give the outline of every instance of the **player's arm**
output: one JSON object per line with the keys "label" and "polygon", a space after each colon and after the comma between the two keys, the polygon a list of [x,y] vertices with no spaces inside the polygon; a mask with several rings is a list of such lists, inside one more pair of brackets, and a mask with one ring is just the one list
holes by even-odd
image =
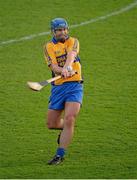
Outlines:
{"label": "player's arm", "polygon": [[47,44],[44,48],[44,55],[49,68],[56,74],[61,74],[62,73],[62,69],[64,68],[58,66],[56,59],[56,57],[53,50],[52,46],[49,44]]}
{"label": "player's arm", "polygon": [[62,70],[62,75],[66,77],[68,77],[69,76],[67,68],[73,65],[71,64],[74,62],[75,58],[79,52],[79,43],[77,39],[73,38],[72,40],[71,38],[71,42],[70,40],[68,45],[67,52],[67,59],[65,64]]}
{"label": "player's arm", "polygon": [[77,57],[77,52],[76,52],[72,50],[73,51],[68,52],[66,63],[65,62],[64,68],[69,67],[67,66],[72,66],[73,61],[74,62],[76,55]]}
{"label": "player's arm", "polygon": [[64,68],[57,66],[59,65],[53,64],[51,64],[51,68],[54,73],[57,74],[61,74],[62,73],[62,69]]}

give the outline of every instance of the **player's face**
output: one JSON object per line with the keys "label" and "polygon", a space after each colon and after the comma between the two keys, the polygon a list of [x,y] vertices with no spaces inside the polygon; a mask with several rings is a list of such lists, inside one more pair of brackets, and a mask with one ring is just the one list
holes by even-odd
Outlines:
{"label": "player's face", "polygon": [[65,40],[68,34],[68,29],[66,28],[59,28],[61,29],[57,29],[54,33],[55,37],[59,40]]}

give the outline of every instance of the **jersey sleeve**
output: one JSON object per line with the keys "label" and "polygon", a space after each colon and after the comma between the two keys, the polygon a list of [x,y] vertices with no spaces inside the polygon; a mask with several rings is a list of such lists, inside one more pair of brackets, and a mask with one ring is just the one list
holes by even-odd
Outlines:
{"label": "jersey sleeve", "polygon": [[78,54],[79,52],[79,43],[78,39],[74,38],[70,38],[69,42],[68,40],[67,52],[74,51]]}
{"label": "jersey sleeve", "polygon": [[56,56],[55,55],[52,45],[49,43],[47,43],[44,47],[44,54],[46,61],[49,67],[51,64],[57,64]]}

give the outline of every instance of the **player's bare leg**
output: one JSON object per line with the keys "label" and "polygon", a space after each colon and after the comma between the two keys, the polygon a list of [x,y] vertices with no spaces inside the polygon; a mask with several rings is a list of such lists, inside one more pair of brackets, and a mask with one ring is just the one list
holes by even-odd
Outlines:
{"label": "player's bare leg", "polygon": [[78,115],[80,108],[80,103],[74,102],[66,102],[65,107],[64,123],[63,131],[62,131],[60,139],[60,143],[59,147],[65,149],[67,148],[71,141],[73,136],[75,123],[76,116]]}
{"label": "player's bare leg", "polygon": [[49,109],[47,115],[47,117],[46,124],[49,129],[61,130],[61,131],[58,136],[57,141],[58,144],[60,144],[60,139],[61,133],[63,129],[64,123],[62,116],[62,114],[63,110],[55,110]]}
{"label": "player's bare leg", "polygon": [[73,136],[74,130],[75,120],[77,115],[78,115],[80,108],[80,104],[76,102],[66,102],[65,104],[65,108],[64,121],[63,130],[61,134],[59,148],[57,150],[56,155],[47,163],[50,165],[54,164],[55,165],[61,163],[63,161],[66,148],[67,148],[71,141]]}
{"label": "player's bare leg", "polygon": [[62,110],[56,110],[48,109],[47,118],[47,127],[50,129],[63,129],[63,120],[61,116],[62,114]]}

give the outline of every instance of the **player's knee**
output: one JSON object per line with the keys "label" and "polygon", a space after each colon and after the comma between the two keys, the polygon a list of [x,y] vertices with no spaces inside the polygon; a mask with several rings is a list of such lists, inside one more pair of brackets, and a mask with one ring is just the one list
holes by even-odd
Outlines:
{"label": "player's knee", "polygon": [[58,128],[58,125],[54,122],[52,122],[48,121],[46,125],[47,128],[50,129],[54,129]]}
{"label": "player's knee", "polygon": [[74,126],[75,118],[75,116],[71,114],[66,116],[65,117],[65,126],[67,126],[69,128],[73,126]]}
{"label": "player's knee", "polygon": [[46,126],[48,129],[52,129],[53,128],[53,124],[49,122],[47,122]]}

